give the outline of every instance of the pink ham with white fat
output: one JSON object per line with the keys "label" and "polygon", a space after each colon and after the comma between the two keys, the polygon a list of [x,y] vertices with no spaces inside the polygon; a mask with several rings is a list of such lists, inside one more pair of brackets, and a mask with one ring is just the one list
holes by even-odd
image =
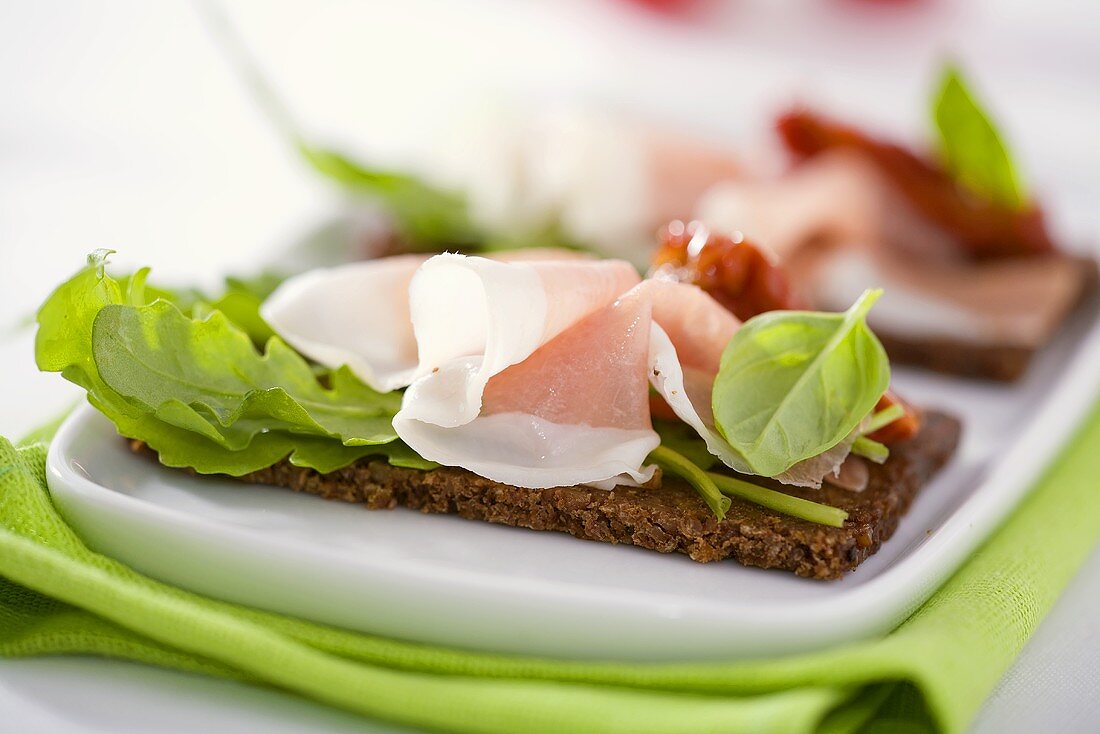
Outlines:
{"label": "pink ham with white fat", "polygon": [[[334,369],[346,364],[365,383],[382,392],[406,387],[412,380],[419,362],[417,346],[410,313],[409,288],[413,276],[428,259],[429,255],[411,254],[351,263],[334,267],[312,270],[285,280],[262,305],[261,314],[275,332],[298,351],[319,364]],[[529,248],[501,253],[493,259],[503,261],[590,261],[592,256],[570,250],[551,248]]]}
{"label": "pink ham with white fat", "polygon": [[653,231],[670,219],[689,217],[699,197],[712,185],[740,174],[740,165],[726,149],[640,121],[597,110],[553,107],[532,111],[530,105],[520,106],[493,106],[458,116],[450,135],[443,135],[433,161],[438,184],[463,192],[472,220],[491,232],[518,235],[557,230],[570,239],[609,255],[644,264],[651,252]]}
{"label": "pink ham with white fat", "polygon": [[898,337],[955,339],[960,341],[1036,348],[1047,342],[1077,300],[1088,276],[1086,272],[1068,257],[1042,256],[975,263],[963,259],[951,235],[924,220],[868,160],[849,151],[826,152],[800,165],[779,179],[733,180],[716,186],[700,200],[696,216],[718,231],[737,230],[774,252],[797,284],[802,295],[815,309],[842,310],[867,287],[885,287],[886,293],[868,318],[872,327]]}
{"label": "pink ham with white fat", "polygon": [[[453,395],[433,389],[446,368],[413,382],[393,423],[399,436],[422,456],[446,465],[460,466],[494,480],[525,487],[544,487],[592,484],[609,488],[621,483],[636,484],[649,481],[655,469],[644,465],[646,456],[660,444],[650,422],[647,383],[650,311],[649,301],[635,289],[571,323],[520,361],[498,372],[482,384],[480,379],[470,380],[464,388],[481,387],[476,414],[455,425],[451,411],[460,405]],[[449,425],[442,425],[431,417],[442,417]]]}
{"label": "pink ham with white fat", "polygon": [[[326,365],[349,364],[360,376],[382,386],[402,380],[408,386],[393,425],[400,438],[424,458],[515,486],[538,488],[587,484],[603,488],[648,482],[656,470],[645,459],[660,443],[649,416],[650,385],[705,441],[710,451],[735,470],[749,469],[714,427],[710,406],[712,388],[723,350],[741,324],[727,310],[695,286],[656,280],[640,281],[635,269],[623,261],[543,256],[550,259],[493,259],[445,254],[426,259],[406,278],[403,298],[379,284],[380,273],[405,274],[412,261],[377,261],[347,270],[324,271],[291,279],[264,308],[276,330],[310,357],[324,356]],[[847,444],[794,467],[782,479],[794,484],[819,486],[823,475],[834,470],[847,452]],[[364,327],[363,310],[404,321],[381,333],[395,339],[389,346],[342,331]],[[387,361],[400,345],[406,361],[395,371]]]}
{"label": "pink ham with white fat", "polygon": [[274,331],[299,352],[320,364],[334,369],[346,364],[363,382],[380,391],[386,392],[409,385],[418,362],[416,344],[409,313],[408,288],[414,274],[427,259],[427,255],[406,255],[354,263],[332,268],[313,270],[286,280],[262,305],[261,314]]}
{"label": "pink ham with white fat", "polygon": [[529,260],[506,262],[478,257],[445,254],[431,258],[416,272],[408,291],[411,320],[420,355],[415,380],[409,387],[402,413],[405,419],[423,421],[446,427],[463,425],[477,416],[481,408],[481,397],[489,378],[527,359],[538,349],[588,315],[609,304],[640,280],[630,264],[614,260]]}
{"label": "pink ham with white fat", "polygon": [[[541,487],[577,484],[608,485],[645,482],[654,472],[643,460],[660,442],[649,421],[649,381],[681,417],[705,437],[712,451],[736,468],[747,469],[712,427],[710,391],[724,349],[740,322],[698,288],[670,282],[646,281],[624,290],[638,279],[624,262],[598,261],[583,264],[536,263],[537,282],[517,264],[445,255],[428,262],[414,279],[410,291],[414,327],[421,351],[420,377],[410,386],[393,425],[403,440],[424,457],[518,486]],[[500,354],[525,357],[500,371]],[[498,324],[484,330],[479,313]],[[456,309],[443,309],[442,304],[462,304]]]}

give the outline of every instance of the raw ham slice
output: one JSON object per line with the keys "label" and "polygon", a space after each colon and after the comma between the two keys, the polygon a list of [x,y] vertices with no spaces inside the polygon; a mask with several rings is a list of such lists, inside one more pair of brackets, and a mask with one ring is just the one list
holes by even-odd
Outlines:
{"label": "raw ham slice", "polygon": [[584,317],[609,304],[640,280],[634,268],[626,262],[611,260],[591,261],[565,260],[504,263],[483,258],[444,254],[432,258],[418,270],[409,288],[410,313],[420,355],[416,381],[409,387],[402,412],[405,418],[452,428],[472,421],[480,413],[482,395],[489,378],[528,358],[540,347]]}
{"label": "raw ham slice", "polygon": [[516,108],[500,107],[485,109],[481,114],[461,116],[452,136],[445,136],[435,159],[439,184],[464,192],[472,218],[488,230],[513,234],[559,230],[572,241],[584,243],[608,255],[625,258],[643,264],[652,245],[652,232],[665,221],[690,215],[699,196],[715,183],[739,174],[739,165],[726,150],[675,133],[594,110],[572,109],[547,109],[526,113]]}
{"label": "raw ham slice", "polygon": [[[611,304],[580,320],[528,354],[524,360],[481,381],[474,373],[486,363],[464,358],[451,362],[460,378],[447,378],[448,366],[429,373],[411,384],[394,425],[399,436],[422,456],[443,464],[460,466],[497,481],[528,487],[545,487],[584,483],[598,486],[644,482],[652,475],[652,468],[643,466],[646,455],[660,443],[650,425],[647,378],[675,412],[703,438],[711,452],[735,470],[751,474],[751,468],[714,428],[710,394],[725,346],[741,323],[698,287],[669,281],[650,280],[640,283]],[[834,472],[848,454],[850,440],[822,455],[799,463],[780,478],[789,484],[818,487],[825,475]],[[462,423],[454,420],[456,406],[472,407],[466,392],[479,387],[478,410]],[[418,328],[422,354],[430,349],[426,335]]]}
{"label": "raw ham slice", "polygon": [[883,287],[886,292],[868,319],[872,327],[895,336],[919,338],[951,338],[970,342],[1038,348],[1048,341],[1078,298],[1088,274],[1071,259],[1055,254],[974,262],[962,257],[950,234],[921,218],[870,163],[850,151],[835,151],[816,156],[776,181],[737,181],[714,188],[700,203],[699,218],[718,230],[737,229],[775,251],[810,306],[823,310],[842,310],[867,287]]}
{"label": "raw ham slice", "polygon": [[[589,484],[610,489],[619,484],[643,484],[653,477],[654,467],[645,465],[646,456],[661,442],[650,421],[650,383],[678,415],[703,437],[710,451],[735,470],[749,472],[749,467],[714,429],[710,393],[724,349],[741,323],[714,299],[695,286],[660,280],[640,281],[635,269],[625,262],[571,257],[551,252],[532,259],[501,260],[445,254],[429,258],[403,257],[312,273],[289,280],[262,309],[276,331],[307,355],[331,367],[346,363],[379,390],[409,385],[393,425],[400,438],[425,458],[515,486],[538,488]],[[794,467],[782,480],[814,487],[840,463],[849,450],[846,444]]]}
{"label": "raw ham slice", "polygon": [[[647,289],[653,301],[653,318],[649,356],[652,384],[680,419],[692,427],[705,442],[710,452],[735,471],[752,474],[752,470],[735,449],[728,444],[715,428],[711,404],[713,383],[718,371],[723,350],[741,323],[714,299],[695,286],[671,281],[650,280],[640,285],[638,289]],[[823,477],[836,471],[848,454],[855,433],[845,441],[821,455],[807,459],[793,466],[777,478],[782,482],[798,486],[820,487]]]}
{"label": "raw ham slice", "polygon": [[[320,364],[333,369],[345,364],[368,385],[383,392],[406,387],[413,380],[419,360],[409,306],[409,287],[415,272],[429,259],[430,255],[402,255],[314,270],[287,279],[263,304],[261,314],[277,334],[299,352]],[[531,248],[497,253],[491,258],[502,262],[558,261],[587,262],[593,259],[591,255],[561,248]]]}
{"label": "raw ham slice", "polygon": [[274,331],[300,353],[327,367],[336,368],[346,364],[365,383],[383,393],[407,385],[417,366],[417,349],[409,313],[408,288],[415,272],[429,257],[422,255],[408,255],[355,263],[328,269],[313,270],[285,281],[262,305],[261,314]]}
{"label": "raw ham slice", "polygon": [[817,243],[889,243],[891,247],[926,260],[953,262],[960,260],[959,252],[946,233],[922,219],[902,197],[896,194],[878,171],[860,156],[845,150],[823,154],[801,165],[779,179],[733,180],[716,186],[701,198],[697,211],[699,219],[719,232],[738,231],[753,241],[769,248],[784,262],[789,261],[804,246]]}
{"label": "raw ham slice", "polygon": [[400,437],[422,456],[446,465],[460,466],[488,478],[520,487],[546,487],[591,484],[611,488],[617,484],[642,484],[651,478],[655,468],[643,466],[647,455],[660,444],[649,418],[647,371],[650,313],[650,301],[637,289],[575,322],[526,357],[487,380],[478,415],[463,424],[449,427],[415,417],[425,414],[418,403],[426,399],[419,380],[411,387],[393,424]]}
{"label": "raw ham slice", "polygon": [[[647,481],[654,469],[643,466],[646,455],[660,444],[650,424],[648,389],[649,380],[699,432],[725,445],[700,419],[691,401],[698,400],[709,420],[710,390],[723,348],[740,323],[698,288],[669,282],[644,281],[604,307],[577,322],[518,363],[493,376],[484,387],[480,413],[464,424],[448,426],[427,418],[419,402],[434,399],[422,389],[424,382],[439,379],[436,372],[413,383],[393,424],[400,437],[421,455],[441,463],[462,466],[483,476],[520,486],[543,487],[583,483],[609,486]],[[659,316],[681,339],[685,369],[664,330],[653,320]],[[453,395],[436,400],[454,406]],[[685,388],[684,372],[690,376]]]}

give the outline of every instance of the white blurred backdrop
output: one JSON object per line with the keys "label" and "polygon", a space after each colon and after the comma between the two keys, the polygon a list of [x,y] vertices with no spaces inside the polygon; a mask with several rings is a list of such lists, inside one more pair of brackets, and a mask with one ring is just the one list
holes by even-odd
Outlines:
{"label": "white blurred backdrop", "polygon": [[[268,2],[237,0],[226,5],[227,14],[309,133],[381,162],[431,169],[433,142],[465,109],[490,99],[571,100],[619,108],[749,151],[766,136],[772,110],[794,100],[809,101],[904,136],[918,136],[928,128],[927,98],[937,61],[949,55],[961,61],[1000,120],[1028,182],[1050,206],[1057,227],[1076,241],[1098,238],[1100,178],[1100,4],[1071,0],[887,1],[809,0],[701,2],[684,14],[655,13],[623,0],[452,0]],[[0,425],[0,435],[18,434],[75,397],[56,376],[35,373],[29,332],[15,327],[95,247],[115,248],[121,264],[149,264],[170,280],[211,282],[225,270],[247,271],[275,249],[292,242],[334,210],[334,192],[308,174],[258,109],[206,30],[198,5],[183,1],[93,0],[0,1]],[[1078,582],[987,708],[978,728],[983,731],[1084,731],[1100,714],[1094,695],[1100,666],[1094,620],[1100,607],[1097,558]],[[116,663],[60,664],[0,663],[0,709],[23,712],[26,731],[112,731],[161,719],[100,718],[72,703],[65,687],[98,689],[92,679],[102,671],[117,704],[142,695],[167,711],[191,709],[171,695],[174,673],[131,681]],[[190,685],[188,695],[220,712],[201,720],[204,731],[244,730],[256,698],[242,694],[240,708]],[[288,720],[306,727],[349,726],[303,704]]]}

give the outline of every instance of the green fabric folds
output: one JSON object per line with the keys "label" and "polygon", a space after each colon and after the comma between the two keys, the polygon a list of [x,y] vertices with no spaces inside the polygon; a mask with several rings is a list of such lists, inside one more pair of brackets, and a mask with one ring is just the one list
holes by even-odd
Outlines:
{"label": "green fabric folds", "polygon": [[704,664],[629,664],[571,662],[473,653],[378,638],[215,601],[154,581],[86,548],[51,505],[44,478],[45,444],[37,443],[18,448],[0,438],[0,655],[9,657],[77,653],[104,655],[278,687],[334,706],[415,727],[457,732],[753,732],[962,731],[1100,536],[1100,503],[1094,493],[1100,472],[1100,415],[1097,411],[1019,510],[927,604],[887,637],[818,653],[778,659]]}

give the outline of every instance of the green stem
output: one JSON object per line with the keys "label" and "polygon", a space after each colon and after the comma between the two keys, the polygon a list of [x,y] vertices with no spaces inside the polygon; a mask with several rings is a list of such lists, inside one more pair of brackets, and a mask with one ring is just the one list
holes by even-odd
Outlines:
{"label": "green stem", "polygon": [[730,499],[722,494],[712,476],[705,472],[684,456],[664,446],[660,446],[649,454],[649,460],[657,464],[662,470],[681,477],[695,488],[707,505],[720,521],[724,519],[725,515],[731,504]]}
{"label": "green stem", "polygon": [[885,462],[889,456],[889,449],[883,444],[868,438],[865,436],[859,436],[853,443],[851,449],[851,453],[865,458],[876,463],[881,464]]}
{"label": "green stem", "polygon": [[842,527],[849,514],[842,509],[810,501],[756,485],[738,478],[708,471],[708,476],[722,493],[762,506],[777,512],[819,524],[837,527]]}
{"label": "green stem", "polygon": [[899,404],[894,404],[883,410],[873,414],[864,431],[864,435],[870,434],[901,418],[905,415],[905,409]]}

